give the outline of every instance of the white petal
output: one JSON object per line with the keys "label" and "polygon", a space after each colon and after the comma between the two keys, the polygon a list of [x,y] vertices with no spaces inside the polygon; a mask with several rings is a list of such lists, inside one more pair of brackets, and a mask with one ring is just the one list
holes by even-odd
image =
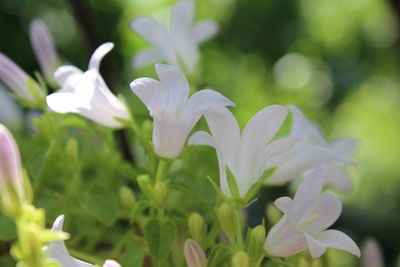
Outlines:
{"label": "white petal", "polygon": [[355,139],[349,138],[343,138],[335,140],[331,146],[331,149],[336,153],[340,155],[347,156],[351,154],[356,148],[358,144],[358,143]]}
{"label": "white petal", "polygon": [[309,210],[303,214],[303,218],[307,219],[306,218],[315,214],[317,217],[314,222],[312,222],[309,226],[305,228],[305,231],[310,232],[320,232],[326,229],[332,225],[339,217],[341,213],[342,209],[342,205],[340,199],[334,194],[330,192],[325,192],[315,203],[315,204],[311,206]]}
{"label": "white petal", "polygon": [[79,81],[83,73],[82,71],[74,66],[68,65],[58,67],[54,74],[55,79],[59,85],[61,85],[63,89],[73,91],[75,87]]}
{"label": "white petal", "polygon": [[215,143],[213,137],[208,133],[204,131],[197,131],[189,138],[188,143],[190,145],[205,145],[213,147],[215,147]]}
{"label": "white petal", "polygon": [[335,230],[328,230],[321,233],[321,234],[318,238],[318,240],[326,245],[326,246],[346,251],[360,257],[361,253],[358,247],[351,238],[342,232]]}
{"label": "white petal", "polygon": [[284,213],[287,214],[287,213],[291,214],[293,209],[293,201],[291,198],[287,197],[281,197],[274,201],[275,206]]}
{"label": "white petal", "polygon": [[321,170],[316,170],[311,173],[307,176],[299,187],[295,195],[293,208],[295,221],[298,222],[303,216],[317,200],[322,189],[323,183],[324,182],[323,178],[323,174]]}
{"label": "white petal", "polygon": [[113,260],[106,260],[103,266],[104,267],[121,267],[121,265],[117,262]]}
{"label": "white petal", "polygon": [[191,25],[193,20],[194,8],[194,1],[192,0],[180,0],[182,1],[177,2],[172,9],[171,14],[171,18],[170,25],[171,31],[176,30],[181,27],[186,27]]}
{"label": "white petal", "polygon": [[337,189],[344,193],[349,193],[351,190],[352,186],[351,181],[347,174],[346,173],[345,169],[340,165],[338,163],[334,162],[326,165],[323,167],[325,174],[325,182],[327,185],[331,185]]}
{"label": "white petal", "polygon": [[219,29],[218,25],[212,21],[210,20],[204,20],[196,23],[193,28],[195,38],[197,43],[201,43],[211,38],[215,35],[216,35]]}
{"label": "white petal", "polygon": [[298,138],[292,137],[288,137],[286,138],[280,139],[276,141],[272,142],[266,146],[265,147],[262,152],[261,157],[262,161],[265,162],[269,159],[276,156],[286,152],[292,148],[298,140]]}
{"label": "white petal", "polygon": [[304,233],[305,237],[306,235],[307,244],[309,248],[312,258],[317,258],[321,256],[327,250],[327,246],[323,243],[314,238],[305,232]]}
{"label": "white petal", "polygon": [[186,78],[182,72],[176,67],[171,65],[157,64],[156,63],[155,67],[158,77],[159,77],[163,87],[162,89],[166,94],[166,98],[165,103],[166,105],[165,109],[175,112],[177,108],[180,108],[187,101],[189,94],[189,84]]}
{"label": "white petal", "polygon": [[183,109],[181,113],[183,117],[187,114],[196,114],[196,117],[199,117],[207,111],[211,106],[219,104],[225,106],[235,106],[235,104],[227,98],[221,94],[213,90],[205,89],[206,90],[201,90],[192,95],[189,99],[186,106]]}
{"label": "white petal", "polygon": [[114,45],[113,43],[109,42],[101,45],[95,50],[90,60],[88,69],[91,70],[95,70],[99,71],[100,64],[103,57],[113,49]]}
{"label": "white petal", "polygon": [[308,138],[309,132],[309,127],[310,123],[309,122],[306,118],[303,113],[299,108],[294,105],[288,105],[288,107],[292,113],[293,118],[292,121],[292,127],[291,131],[290,136],[298,137],[302,139],[304,138]]}
{"label": "white petal", "polygon": [[162,97],[165,92],[163,92],[164,88],[160,88],[163,86],[159,81],[149,78],[138,78],[133,81],[130,86],[133,92],[137,95],[150,111],[154,109],[160,109],[167,105],[163,102],[166,100],[166,97]]}
{"label": "white petal", "polygon": [[153,49],[148,49],[150,50],[141,51],[136,54],[134,60],[134,68],[139,68],[154,62],[163,60],[164,58],[160,51]]}
{"label": "white petal", "polygon": [[60,90],[56,92],[51,94],[46,97],[46,102],[49,108],[53,111],[59,113],[75,113],[79,112],[79,100],[74,93],[67,90]]}

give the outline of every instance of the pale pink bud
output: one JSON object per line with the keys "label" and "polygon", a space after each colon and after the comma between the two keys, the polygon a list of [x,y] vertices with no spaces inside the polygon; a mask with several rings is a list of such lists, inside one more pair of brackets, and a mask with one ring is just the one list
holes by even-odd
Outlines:
{"label": "pale pink bud", "polygon": [[42,21],[38,20],[33,20],[30,25],[30,37],[32,46],[36,57],[39,63],[41,69],[47,81],[54,84],[55,83],[54,74],[55,71],[58,66],[58,59],[56,51],[54,47],[54,43],[51,35],[48,30],[46,26]]}
{"label": "pale pink bud", "polygon": [[384,267],[384,263],[383,254],[381,248],[379,244],[376,240],[372,238],[369,238],[363,242],[362,249],[361,248],[362,254],[361,252],[362,258],[362,266],[365,267]]}
{"label": "pale pink bud", "polygon": [[190,239],[189,239],[185,242],[184,251],[185,257],[187,265],[190,267],[206,267],[207,263],[207,259],[205,254],[201,247],[194,241]]}

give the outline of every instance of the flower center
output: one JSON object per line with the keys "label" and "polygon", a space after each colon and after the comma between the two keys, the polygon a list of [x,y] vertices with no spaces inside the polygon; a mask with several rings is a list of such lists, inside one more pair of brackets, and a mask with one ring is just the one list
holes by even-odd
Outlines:
{"label": "flower center", "polygon": [[315,221],[318,217],[318,215],[314,213],[315,214],[313,214],[302,222],[302,223],[296,226],[296,230],[301,231],[303,230]]}

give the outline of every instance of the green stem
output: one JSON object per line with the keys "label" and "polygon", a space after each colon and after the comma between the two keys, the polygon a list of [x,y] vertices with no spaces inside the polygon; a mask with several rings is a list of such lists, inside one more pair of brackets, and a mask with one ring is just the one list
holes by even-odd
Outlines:
{"label": "green stem", "polygon": [[157,170],[155,180],[156,183],[159,182],[163,181],[165,177],[167,170],[168,166],[168,162],[164,159],[160,158],[159,164]]}
{"label": "green stem", "polygon": [[236,241],[237,247],[239,250],[243,250],[244,248],[243,235],[242,230],[242,226],[240,216],[240,209],[239,207],[236,211],[235,209],[235,217],[236,237]]}

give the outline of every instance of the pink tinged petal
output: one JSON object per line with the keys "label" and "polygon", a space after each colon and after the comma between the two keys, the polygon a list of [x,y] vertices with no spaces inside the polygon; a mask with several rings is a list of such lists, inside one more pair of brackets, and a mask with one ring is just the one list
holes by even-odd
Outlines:
{"label": "pink tinged petal", "polygon": [[135,80],[130,84],[131,89],[140,99],[150,111],[154,109],[159,109],[167,105],[164,103],[168,98],[164,95],[166,90],[162,89],[162,85],[159,81],[149,78],[139,78]]}
{"label": "pink tinged petal", "polygon": [[34,102],[35,98],[31,91],[28,89],[27,83],[29,78],[28,74],[24,71],[16,64],[10,59],[6,56],[0,52],[0,79],[18,96],[30,102]]}
{"label": "pink tinged petal", "polygon": [[293,119],[292,120],[292,127],[290,135],[291,136],[302,138],[308,138],[309,134],[310,124],[309,122],[300,109],[294,105],[288,105],[289,110],[292,112]]}
{"label": "pink tinged petal", "polygon": [[212,136],[208,133],[204,131],[197,131],[189,138],[188,143],[190,145],[206,145],[211,147],[215,147],[215,145],[216,145]]}
{"label": "pink tinged petal", "polygon": [[318,240],[322,243],[324,243],[327,247],[334,248],[346,251],[358,257],[360,257],[361,254],[360,250],[353,240],[347,235],[342,232],[335,230],[327,230],[323,232],[318,236]]}
{"label": "pink tinged petal", "polygon": [[309,210],[302,215],[303,219],[308,219],[306,218],[315,214],[317,216],[315,220],[309,226],[305,228],[305,231],[310,232],[319,232],[324,230],[331,226],[339,217],[341,213],[342,209],[342,205],[340,199],[334,194],[330,192],[325,192],[309,209]]}
{"label": "pink tinged petal", "polygon": [[340,155],[347,156],[351,154],[357,147],[358,143],[355,139],[349,138],[342,138],[334,141],[331,146],[332,151]]}
{"label": "pink tinged petal", "polygon": [[322,189],[324,180],[323,179],[323,172],[320,170],[315,170],[307,176],[299,187],[295,195],[293,209],[295,221],[297,222],[304,217],[303,216],[317,200]]}
{"label": "pink tinged petal", "polygon": [[194,241],[189,239],[185,242],[184,249],[184,253],[186,262],[188,266],[189,267],[206,267],[207,263],[207,259],[205,254],[201,247]]}
{"label": "pink tinged petal", "polygon": [[31,43],[33,47],[34,52],[39,64],[42,71],[45,75],[46,79],[53,83],[54,80],[53,74],[56,68],[58,63],[58,59],[57,54],[54,47],[54,43],[52,38],[47,28],[44,23],[39,20],[34,20],[30,25],[30,33]]}
{"label": "pink tinged petal", "polygon": [[291,215],[293,210],[293,201],[291,198],[287,197],[281,197],[274,201],[275,206],[285,214]]}
{"label": "pink tinged petal", "polygon": [[317,258],[323,255],[327,249],[327,247],[325,244],[314,238],[305,232],[304,233],[304,234],[306,238],[308,247],[311,254],[312,258]]}
{"label": "pink tinged petal", "polygon": [[193,28],[195,39],[197,43],[201,43],[211,38],[217,34],[219,30],[219,26],[215,23],[212,21],[208,20],[204,20],[196,23]]}
{"label": "pink tinged petal", "polygon": [[235,104],[227,98],[221,94],[213,90],[208,89],[204,89],[197,92],[190,97],[186,105],[183,109],[181,113],[183,120],[186,115],[190,115],[194,114],[196,119],[200,118],[200,116],[204,114],[209,108],[215,105],[230,106],[235,106]]}
{"label": "pink tinged petal", "polygon": [[268,255],[272,256],[281,257],[288,257],[298,253],[307,249],[307,244],[306,239],[303,233],[296,230],[294,225],[292,215],[284,215],[278,223],[270,230],[268,234],[265,242],[264,247]]}
{"label": "pink tinged petal", "polygon": [[117,262],[113,260],[106,260],[103,266],[104,267],[121,267],[121,265]]}
{"label": "pink tinged petal", "polygon": [[383,253],[382,249],[379,244],[376,240],[372,238],[368,238],[368,239],[364,241],[361,249],[362,253],[362,266],[365,267],[383,267],[385,266]]}
{"label": "pink tinged petal", "polygon": [[6,189],[10,183],[18,193],[22,196],[23,192],[23,180],[21,174],[21,162],[20,157],[19,150],[15,141],[12,135],[9,131],[4,125],[0,124],[0,186],[0,190]]}
{"label": "pink tinged petal", "polygon": [[101,45],[96,49],[90,59],[89,65],[88,68],[90,70],[94,70],[99,71],[101,60],[102,62],[103,57],[107,54],[113,49],[114,45],[113,43],[109,42]]}
{"label": "pink tinged petal", "polygon": [[160,51],[153,49],[148,49],[150,50],[141,51],[136,54],[133,62],[134,68],[140,68],[154,62],[161,61],[165,58],[163,56],[160,52]]}
{"label": "pink tinged petal", "polygon": [[173,159],[179,156],[186,140],[193,126],[192,122],[181,121],[174,115],[161,110],[155,110],[150,113],[154,120],[153,141],[154,146],[156,154],[164,158]]}
{"label": "pink tinged petal", "polygon": [[350,178],[349,178],[344,169],[342,165],[341,167],[338,163],[331,163],[323,167],[325,174],[325,183],[334,187],[344,193],[348,193],[351,191],[352,185]]}
{"label": "pink tinged petal", "polygon": [[165,98],[165,103],[167,106],[163,108],[176,113],[176,108],[181,108],[183,104],[187,102],[189,95],[189,84],[185,76],[177,67],[170,65],[160,64],[156,64],[155,67],[158,76],[162,84],[166,99]]}
{"label": "pink tinged petal", "polygon": [[74,91],[74,89],[83,74],[81,70],[74,66],[69,65],[65,65],[58,68],[54,73],[55,79],[59,85],[61,85],[63,89],[71,91]]}

